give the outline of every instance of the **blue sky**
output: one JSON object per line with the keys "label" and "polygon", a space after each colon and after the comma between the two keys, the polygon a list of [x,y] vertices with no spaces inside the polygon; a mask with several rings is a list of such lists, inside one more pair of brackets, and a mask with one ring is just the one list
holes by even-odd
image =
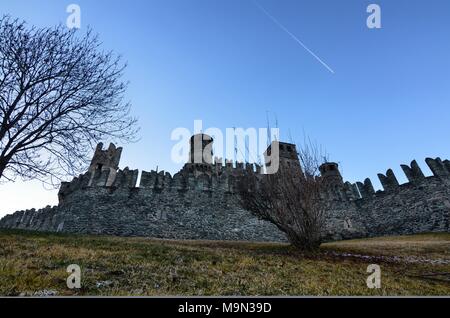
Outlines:
{"label": "blue sky", "polygon": [[[141,127],[140,142],[125,146],[121,166],[149,170],[157,167],[174,173],[181,167],[171,162],[170,153],[175,142],[170,139],[171,131],[179,126],[193,129],[193,121],[201,118],[205,127],[265,127],[267,111],[273,126],[277,117],[282,139],[301,143],[304,132],[328,151],[331,160],[339,162],[345,179],[354,182],[370,176],[378,188],[377,174],[393,167],[400,182],[406,182],[399,165],[417,159],[426,174],[430,174],[423,160],[427,157],[449,158],[450,116],[450,2],[445,0],[415,1],[309,0],[257,0],[263,7],[335,71],[330,72],[257,7],[252,0],[224,0],[60,1],[1,1],[0,13],[23,19],[36,26],[49,26],[66,22],[66,8],[71,2],[81,6],[81,32],[89,25],[99,34],[105,48],[119,52],[129,64],[125,75],[130,84],[127,94]],[[40,207],[56,203],[56,192],[46,190],[37,182],[0,185],[0,215],[24,208]],[[381,5],[382,29],[368,29],[366,7],[372,3]]]}

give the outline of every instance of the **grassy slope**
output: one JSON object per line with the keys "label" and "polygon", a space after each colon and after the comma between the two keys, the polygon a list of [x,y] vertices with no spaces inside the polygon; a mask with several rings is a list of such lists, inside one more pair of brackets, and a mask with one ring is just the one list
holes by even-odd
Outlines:
{"label": "grassy slope", "polygon": [[[281,244],[229,242],[189,242],[153,240],[141,238],[125,238],[46,234],[15,231],[0,231],[0,295],[18,295],[22,293],[32,294],[38,291],[49,290],[57,291],[58,295],[450,295],[449,276],[422,276],[432,273],[450,273],[450,234],[436,234],[349,241],[325,244],[317,255],[304,257],[287,245]],[[66,288],[66,266],[75,263],[82,267],[82,290],[73,291]],[[368,289],[366,285],[366,267],[372,263],[380,264],[382,269],[382,288],[377,290]],[[406,261],[394,262],[386,260],[338,256],[334,253],[346,253],[379,256],[401,256]],[[447,264],[407,263],[409,257],[428,260],[446,260]],[[110,281],[99,288],[96,283]]]}

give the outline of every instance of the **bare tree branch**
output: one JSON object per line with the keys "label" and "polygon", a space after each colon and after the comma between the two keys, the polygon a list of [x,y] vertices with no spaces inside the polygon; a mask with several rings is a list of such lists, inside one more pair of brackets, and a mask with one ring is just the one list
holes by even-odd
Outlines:
{"label": "bare tree branch", "polygon": [[281,230],[286,233],[288,239],[293,245],[302,250],[311,251],[319,247],[321,242],[321,235],[324,224],[325,206],[321,198],[324,185],[319,168],[326,159],[325,155],[321,157],[319,148],[309,141],[299,151],[298,155],[301,167],[284,166],[280,164],[280,168],[276,174],[260,175],[249,174],[241,178],[238,185],[241,201],[244,207],[263,219],[272,222]]}
{"label": "bare tree branch", "polygon": [[127,84],[121,80],[126,65],[122,63],[120,58],[112,53],[102,51],[100,41],[90,30],[78,37],[77,31],[60,26],[49,28],[28,27],[25,22],[3,16],[0,21],[0,180],[14,180],[17,176],[25,179],[58,180],[63,176],[77,174],[84,169],[87,162],[86,153],[101,140],[108,140],[125,143],[135,140],[137,131],[135,118],[130,116],[130,104],[123,101]]}

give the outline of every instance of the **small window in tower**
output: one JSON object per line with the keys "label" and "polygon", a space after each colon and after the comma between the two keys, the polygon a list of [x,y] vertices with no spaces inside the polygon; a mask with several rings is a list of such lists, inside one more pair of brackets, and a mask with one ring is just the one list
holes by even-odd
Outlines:
{"label": "small window in tower", "polygon": [[291,146],[287,146],[287,148],[288,152],[292,152],[292,150]]}
{"label": "small window in tower", "polygon": [[282,152],[284,150],[284,146],[280,144],[279,148]]}

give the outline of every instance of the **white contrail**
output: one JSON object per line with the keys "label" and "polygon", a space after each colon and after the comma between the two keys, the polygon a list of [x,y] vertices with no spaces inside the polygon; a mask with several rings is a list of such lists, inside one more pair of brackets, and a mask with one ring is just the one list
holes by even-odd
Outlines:
{"label": "white contrail", "polygon": [[299,39],[293,34],[282,24],[274,17],[263,7],[256,1],[254,0],[254,4],[268,17],[279,27],[284,31],[298,43],[319,62],[327,69],[333,74],[335,73],[333,69],[329,66],[312,51]]}

